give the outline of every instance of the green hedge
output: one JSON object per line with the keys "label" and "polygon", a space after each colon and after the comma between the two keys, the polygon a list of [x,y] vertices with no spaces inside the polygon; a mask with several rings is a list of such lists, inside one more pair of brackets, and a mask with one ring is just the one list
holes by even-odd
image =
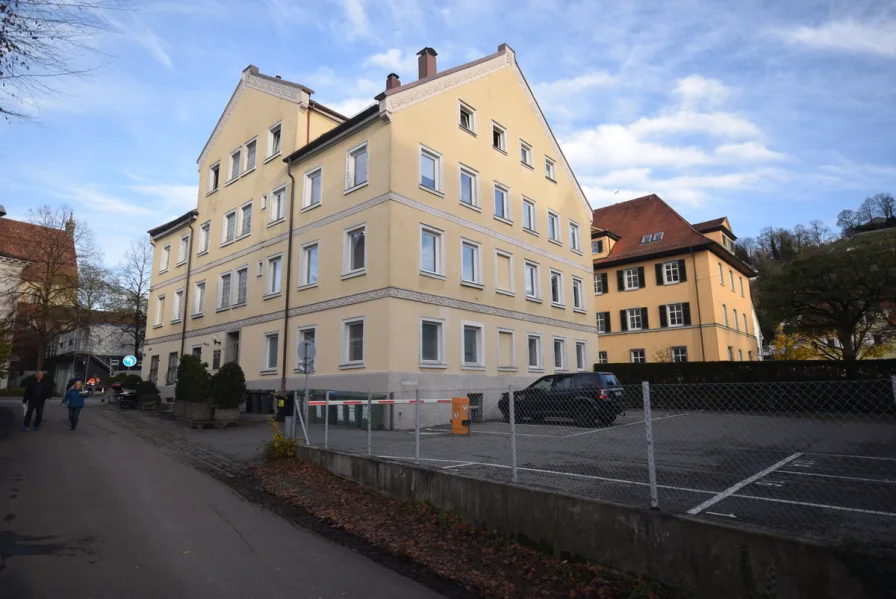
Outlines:
{"label": "green hedge", "polygon": [[896,360],[867,360],[852,362],[813,360],[807,361],[700,362],[670,363],[649,363],[637,364],[629,363],[595,364],[594,371],[613,372],[625,385],[647,381],[651,383],[722,383],[828,381],[888,379],[896,373]]}

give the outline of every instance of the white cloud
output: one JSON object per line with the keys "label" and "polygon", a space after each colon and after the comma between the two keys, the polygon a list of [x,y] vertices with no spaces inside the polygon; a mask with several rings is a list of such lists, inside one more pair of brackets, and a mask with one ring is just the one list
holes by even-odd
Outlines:
{"label": "white cloud", "polygon": [[152,29],[147,29],[142,32],[131,32],[131,34],[138,43],[148,49],[156,60],[170,70],[173,69],[173,64],[169,53],[164,49],[162,40]]}
{"label": "white cloud", "polygon": [[735,114],[723,112],[698,112],[687,110],[682,110],[677,112],[654,117],[645,117],[638,120],[629,127],[637,136],[656,137],[686,133],[700,133],[710,136],[736,138],[747,138],[760,136],[760,132],[756,126],[748,120]]}
{"label": "white cloud", "polygon": [[785,154],[772,151],[763,144],[751,141],[742,143],[721,145],[715,149],[715,155],[722,158],[734,160],[751,161],[755,162],[784,160],[788,157]]}
{"label": "white cloud", "polygon": [[363,0],[343,0],[343,7],[348,28],[349,38],[366,37],[369,33],[367,16],[366,15]]}
{"label": "white cloud", "polygon": [[364,60],[363,66],[368,67],[375,67],[397,73],[400,78],[404,77],[406,81],[416,80],[418,59],[415,53],[392,48],[385,52],[373,55]]}
{"label": "white cloud", "polygon": [[141,195],[156,199],[164,207],[177,210],[184,212],[188,211],[196,207],[198,195],[198,187],[195,185],[183,185],[159,183],[147,183],[145,184],[130,185],[129,189]]}
{"label": "white cloud", "polygon": [[694,74],[679,80],[675,93],[680,97],[683,107],[691,109],[703,106],[713,107],[723,104],[731,94],[731,90],[718,80],[707,78]]}
{"label": "white cloud", "polygon": [[716,200],[726,192],[744,188],[754,184],[768,176],[767,172],[762,170],[721,174],[703,174],[653,178],[651,169],[624,169],[612,172],[600,177],[584,178],[583,186],[587,197],[593,206],[598,207],[654,193],[673,205],[692,207],[698,206],[710,199]]}
{"label": "white cloud", "polygon": [[694,147],[667,145],[641,140],[633,128],[616,124],[611,125],[600,125],[595,128],[577,133],[562,142],[563,150],[575,169],[582,168],[586,171],[592,168],[648,166],[660,166],[681,167],[712,163],[712,157],[700,148]]}
{"label": "white cloud", "polygon": [[358,97],[352,97],[339,102],[331,103],[327,103],[326,106],[341,114],[349,117],[354,115],[366,108],[375,102],[370,98]]}
{"label": "white cloud", "polygon": [[612,84],[617,80],[614,76],[608,73],[600,71],[593,71],[575,77],[536,84],[535,89],[536,95],[546,100],[561,100],[566,96],[583,92],[594,88]]}
{"label": "white cloud", "polygon": [[817,26],[802,26],[776,32],[791,44],[805,46],[812,49],[859,54],[867,54],[887,58],[896,59],[896,20],[882,18],[874,21],[860,22],[849,19],[833,21]]}

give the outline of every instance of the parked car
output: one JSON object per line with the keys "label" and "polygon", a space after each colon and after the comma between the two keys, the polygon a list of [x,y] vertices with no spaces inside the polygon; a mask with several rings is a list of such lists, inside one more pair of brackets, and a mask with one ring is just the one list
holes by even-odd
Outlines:
{"label": "parked car", "polygon": [[[514,414],[517,422],[527,420],[537,423],[543,422],[545,418],[566,418],[574,420],[577,426],[588,427],[598,423],[605,426],[613,423],[618,415],[623,413],[623,388],[614,374],[607,372],[588,372],[582,373],[549,375],[540,378],[528,387],[514,392]],[[509,393],[504,393],[499,401],[499,408],[506,423],[510,421],[509,406]]]}

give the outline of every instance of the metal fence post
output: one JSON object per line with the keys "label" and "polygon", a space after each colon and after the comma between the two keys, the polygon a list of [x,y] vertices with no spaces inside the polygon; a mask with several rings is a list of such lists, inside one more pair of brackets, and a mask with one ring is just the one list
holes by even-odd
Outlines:
{"label": "metal fence post", "polygon": [[896,375],[892,375],[894,376],[891,376],[891,382],[893,393],[894,405],[896,405]]}
{"label": "metal fence post", "polygon": [[511,462],[512,482],[518,482],[517,463],[517,444],[516,433],[515,410],[515,395],[513,386],[511,384],[508,388],[509,415],[511,434]]}
{"label": "metal fence post", "polygon": [[656,474],[653,438],[650,394],[649,383],[645,380],[642,385],[643,404],[647,450],[648,469],[650,493],[650,499],[651,509],[658,509],[658,498]]}
{"label": "metal fence post", "polygon": [[325,407],[324,418],[325,422],[324,427],[324,448],[327,449],[328,447],[328,439],[329,417],[329,411],[330,391],[327,391],[325,397]]}
{"label": "metal fence post", "polygon": [[420,458],[420,437],[419,414],[420,396],[419,389],[415,389],[415,415],[414,413],[415,420],[415,464],[419,466]]}
{"label": "metal fence post", "polygon": [[367,417],[367,455],[370,456],[372,455],[372,391],[368,392],[367,408],[368,406]]}

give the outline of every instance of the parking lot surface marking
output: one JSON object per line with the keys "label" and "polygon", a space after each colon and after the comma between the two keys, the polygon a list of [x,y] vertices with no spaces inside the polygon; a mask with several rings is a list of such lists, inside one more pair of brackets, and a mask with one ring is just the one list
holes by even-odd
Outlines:
{"label": "parking lot surface marking", "polygon": [[689,510],[687,514],[696,515],[715,504],[734,494],[744,487],[764,477],[794,460],[800,457],[802,453],[798,452],[747,478],[739,482],[712,498]]}

